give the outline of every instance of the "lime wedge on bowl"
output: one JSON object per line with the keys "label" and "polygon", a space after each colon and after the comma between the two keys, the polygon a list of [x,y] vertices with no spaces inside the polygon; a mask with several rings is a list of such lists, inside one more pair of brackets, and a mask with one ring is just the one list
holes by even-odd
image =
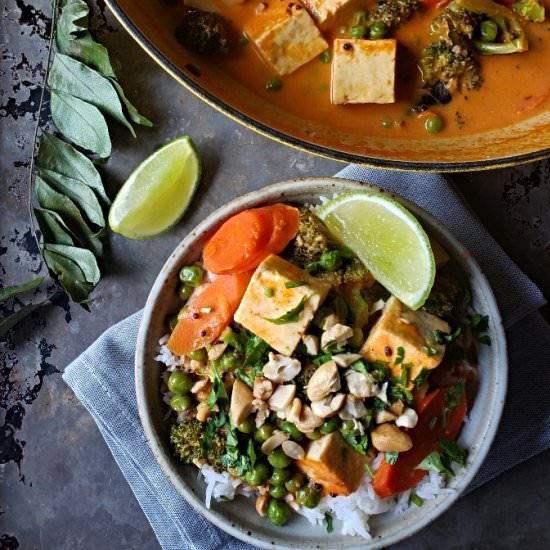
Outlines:
{"label": "lime wedge on bowl", "polygon": [[182,136],[166,144],[144,160],[131,174],[118,192],[109,212],[109,225],[113,231],[129,238],[142,239],[153,237],[162,234],[174,226],[186,212],[200,181],[202,170],[200,159],[190,136]]}
{"label": "lime wedge on bowl", "polygon": [[373,192],[354,192],[341,195],[322,206],[316,213],[334,235],[346,246],[353,250],[378,281],[402,302],[414,310],[421,307],[427,298],[434,282],[435,272],[435,262],[428,236],[418,221],[409,211],[396,201],[382,194]]}

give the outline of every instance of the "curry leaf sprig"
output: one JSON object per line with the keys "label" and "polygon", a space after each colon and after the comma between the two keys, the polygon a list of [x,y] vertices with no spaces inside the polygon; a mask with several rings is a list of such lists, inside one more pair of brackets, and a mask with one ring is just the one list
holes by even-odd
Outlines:
{"label": "curry leaf sprig", "polygon": [[90,294],[98,283],[101,275],[98,262],[103,252],[102,237],[107,233],[104,209],[111,204],[93,160],[103,161],[111,155],[112,147],[107,118],[125,126],[134,138],[135,132],[132,123],[152,127],[152,122],[142,116],[127,98],[116,76],[107,49],[93,38],[88,27],[90,8],[84,0],[59,0],[53,4],[54,33],[57,50],[47,72],[46,87],[50,94],[50,108],[52,120],[63,139],[44,131],[39,142],[34,190],[38,207],[33,210],[42,236],[41,251],[50,273],[74,301],[86,307]]}

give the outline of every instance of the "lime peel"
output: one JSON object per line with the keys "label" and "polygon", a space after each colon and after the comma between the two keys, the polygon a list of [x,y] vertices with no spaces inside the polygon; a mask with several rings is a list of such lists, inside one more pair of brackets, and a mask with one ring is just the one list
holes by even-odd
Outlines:
{"label": "lime peel", "polygon": [[119,191],[111,207],[109,214],[109,225],[114,232],[133,239],[144,239],[160,235],[172,228],[183,216],[187,210],[199,185],[202,173],[202,165],[194,144],[189,136],[181,136],[163,146],[141,162],[130,175]]}
{"label": "lime peel", "polygon": [[403,303],[413,309],[417,309],[425,303],[435,280],[435,261],[428,236],[418,220],[400,203],[378,192],[361,191],[342,194],[323,205],[316,213],[334,235],[346,246],[353,250],[380,283]]}

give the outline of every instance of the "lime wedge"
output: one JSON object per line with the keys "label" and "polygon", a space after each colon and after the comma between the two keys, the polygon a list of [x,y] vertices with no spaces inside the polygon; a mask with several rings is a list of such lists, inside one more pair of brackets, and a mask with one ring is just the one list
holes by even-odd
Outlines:
{"label": "lime wedge", "polygon": [[412,309],[416,309],[422,306],[427,298],[434,282],[435,272],[435,262],[428,236],[416,218],[399,203],[379,193],[371,192],[354,192],[341,195],[327,203],[317,211],[317,215],[343,244],[353,250],[381,284],[401,301]]}
{"label": "lime wedge", "polygon": [[190,136],[182,136],[163,146],[143,161],[131,174],[118,192],[109,212],[109,225],[113,231],[129,238],[142,239],[153,237],[162,234],[174,226],[186,212],[200,181],[202,169],[200,159]]}

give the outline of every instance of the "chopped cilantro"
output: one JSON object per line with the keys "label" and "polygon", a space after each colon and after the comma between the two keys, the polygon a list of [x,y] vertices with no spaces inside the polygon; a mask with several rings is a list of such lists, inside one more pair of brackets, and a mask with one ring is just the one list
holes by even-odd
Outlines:
{"label": "chopped cilantro", "polygon": [[446,333],[440,330],[433,330],[434,338],[437,344],[442,345],[448,344],[454,342],[458,337],[462,331],[461,327],[457,327],[454,331],[450,333]]}
{"label": "chopped cilantro", "polygon": [[273,297],[274,293],[273,289],[269,287],[264,287],[264,295],[268,298],[269,298]]}
{"label": "chopped cilantro", "polygon": [[370,478],[373,479],[375,474],[370,463],[366,462],[364,466]]}
{"label": "chopped cilantro", "polygon": [[342,433],[342,436],[346,441],[351,446],[358,452],[365,456],[368,449],[369,441],[368,435],[364,434],[365,435],[350,433],[352,434],[346,434]]}
{"label": "chopped cilantro", "polygon": [[424,500],[415,493],[411,491],[409,498],[409,503],[414,505],[418,507],[422,506],[424,502]]}
{"label": "chopped cilantro", "polygon": [[434,347],[429,345],[425,345],[424,344],[423,349],[428,357],[431,357],[437,355],[437,349]]}
{"label": "chopped cilantro", "polygon": [[427,384],[427,380],[430,374],[430,370],[426,369],[423,368],[416,378],[415,377],[414,383],[417,388],[420,388]]}
{"label": "chopped cilantro", "polygon": [[482,344],[489,346],[491,346],[491,339],[489,335],[482,335],[478,337],[478,341]]}
{"label": "chopped cilantro", "polygon": [[365,364],[362,360],[358,360],[350,365],[350,369],[360,373],[364,375],[367,379],[368,382],[373,383],[374,379],[371,373],[367,371],[367,367]]}
{"label": "chopped cilantro", "polygon": [[433,451],[424,458],[415,468],[421,470],[433,471],[439,473],[445,473],[453,477],[454,473],[450,466],[450,462],[446,455],[442,454],[437,451]]}
{"label": "chopped cilantro", "polygon": [[331,360],[333,354],[329,352],[327,352],[318,356],[314,359],[313,360],[314,365],[319,366]]}
{"label": "chopped cilantro", "polygon": [[397,349],[397,352],[396,357],[394,363],[394,365],[398,365],[402,363],[404,359],[405,353],[405,349],[401,346],[400,345]]}
{"label": "chopped cilantro", "polygon": [[333,519],[330,513],[325,513],[326,529],[327,533],[332,533],[334,529],[333,526]]}
{"label": "chopped cilantro", "polygon": [[473,329],[478,332],[484,332],[488,330],[489,324],[489,315],[483,315],[476,313],[474,313],[471,318],[470,324]]}
{"label": "chopped cilantro", "polygon": [[256,453],[254,447],[253,439],[252,438],[248,440],[247,449],[247,455],[250,460],[252,468],[254,466],[257,458]]}
{"label": "chopped cilantro", "polygon": [[397,451],[391,451],[385,453],[385,459],[388,464],[393,465],[397,462],[399,454]]}
{"label": "chopped cilantro", "polygon": [[459,446],[456,442],[448,440],[444,438],[439,438],[439,444],[442,450],[450,459],[458,464],[462,467],[466,467],[466,461],[468,454],[467,450]]}
{"label": "chopped cilantro", "polygon": [[272,319],[263,317],[263,319],[277,325],[280,325],[294,323],[298,321],[301,313],[304,309],[307,302],[311,296],[303,296],[299,303],[293,308],[284,314],[277,318]]}
{"label": "chopped cilantro", "polygon": [[227,393],[224,386],[220,375],[217,369],[215,360],[210,362],[211,369],[213,376],[213,382],[211,391],[207,401],[207,405],[209,409],[212,409],[216,403],[220,400],[227,400],[228,398]]}

